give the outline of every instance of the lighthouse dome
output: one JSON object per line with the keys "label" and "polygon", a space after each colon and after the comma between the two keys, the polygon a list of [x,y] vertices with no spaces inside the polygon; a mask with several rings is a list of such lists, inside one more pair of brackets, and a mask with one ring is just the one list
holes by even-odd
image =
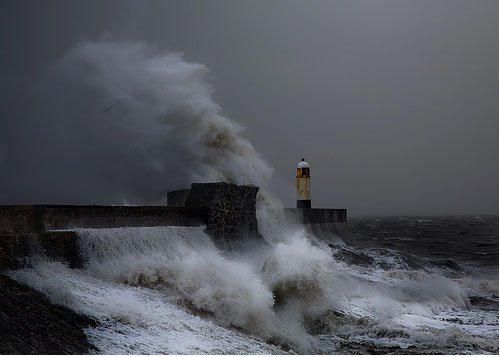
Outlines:
{"label": "lighthouse dome", "polygon": [[309,168],[309,164],[304,160],[306,159],[303,159],[298,163],[297,168]]}

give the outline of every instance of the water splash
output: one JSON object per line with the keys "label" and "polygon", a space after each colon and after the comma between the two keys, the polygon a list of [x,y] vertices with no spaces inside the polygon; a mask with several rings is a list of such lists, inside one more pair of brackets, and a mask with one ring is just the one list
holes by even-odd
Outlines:
{"label": "water splash", "polygon": [[[164,202],[164,195],[168,191],[189,186],[191,182],[225,181],[241,184],[266,185],[274,170],[242,135],[244,127],[221,115],[221,109],[213,99],[214,89],[209,83],[210,70],[203,64],[185,62],[180,53],[161,52],[146,43],[116,42],[99,41],[82,43],[71,50],[60,61],[56,62],[46,78],[36,86],[36,103],[30,103],[31,112],[22,118],[26,132],[19,133],[39,149],[22,160],[4,163],[20,175],[26,172],[37,185],[31,188],[28,202],[35,200],[46,203],[127,203]],[[24,197],[20,185],[12,184],[12,196]],[[24,145],[22,141],[11,145]]]}

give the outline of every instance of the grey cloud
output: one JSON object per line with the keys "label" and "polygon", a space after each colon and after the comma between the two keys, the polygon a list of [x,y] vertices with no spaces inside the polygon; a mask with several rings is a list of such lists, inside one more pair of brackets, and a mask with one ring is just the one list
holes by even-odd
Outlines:
{"label": "grey cloud", "polygon": [[[243,134],[275,169],[271,187],[287,206],[294,205],[294,168],[300,157],[305,156],[312,165],[312,197],[314,206],[348,207],[353,215],[418,214],[467,214],[498,213],[498,1],[438,0],[407,1],[403,0],[295,1],[89,1],[71,2],[47,1],[2,1],[0,15],[0,42],[4,47],[0,58],[1,170],[0,200],[14,202],[35,200],[39,197],[55,197],[60,187],[54,184],[47,195],[37,196],[56,175],[61,180],[72,167],[57,167],[39,133],[52,129],[42,113],[32,113],[39,96],[33,96],[32,86],[43,81],[49,69],[72,48],[83,41],[106,39],[114,41],[144,41],[156,45],[160,51],[183,52],[187,61],[205,64],[210,71],[209,80],[216,90],[214,99],[222,109],[222,115],[237,121],[248,129]],[[32,173],[47,169],[42,159],[35,165],[20,171],[18,163],[43,154],[54,171],[42,180]],[[106,197],[106,190],[98,191],[99,181],[88,185],[95,196]],[[81,160],[85,159],[83,136],[74,140],[80,146]],[[19,193],[19,187],[26,187],[32,191]],[[102,178],[89,172],[89,180]],[[68,185],[67,200],[73,199]]]}

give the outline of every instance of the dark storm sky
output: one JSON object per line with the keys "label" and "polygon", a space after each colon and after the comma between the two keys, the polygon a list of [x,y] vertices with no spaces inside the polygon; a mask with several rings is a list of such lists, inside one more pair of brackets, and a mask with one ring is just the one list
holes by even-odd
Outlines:
{"label": "dark storm sky", "polygon": [[[438,0],[223,1],[88,1],[4,1],[0,3],[0,105],[0,130],[7,132],[11,125],[23,126],[19,108],[31,105],[27,88],[44,75],[48,67],[79,42],[104,38],[150,42],[163,50],[183,52],[186,60],[206,64],[211,70],[216,100],[223,109],[222,114],[246,126],[245,135],[276,170],[271,186],[287,206],[294,206],[295,165],[303,156],[311,163],[313,207],[348,207],[352,215],[445,214],[498,214],[498,1]],[[37,183],[24,178],[25,190],[38,190]],[[0,199],[7,196],[10,204],[16,198],[0,186]],[[6,172],[16,169],[2,164],[0,154],[0,170]],[[27,143],[22,150],[38,150]]]}

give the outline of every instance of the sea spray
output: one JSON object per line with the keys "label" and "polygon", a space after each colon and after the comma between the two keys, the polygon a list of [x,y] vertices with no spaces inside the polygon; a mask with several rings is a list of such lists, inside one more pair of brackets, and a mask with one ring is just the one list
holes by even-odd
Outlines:
{"label": "sea spray", "polygon": [[71,269],[58,262],[40,261],[34,268],[15,271],[9,273],[13,278],[46,294],[54,304],[67,306],[76,312],[84,314],[96,320],[97,326],[88,328],[85,332],[90,342],[98,348],[100,354],[272,354],[286,352],[260,340],[230,329],[223,328],[205,319],[192,315],[168,301],[163,292],[141,287],[134,287],[95,278],[82,271]]}
{"label": "sea spray", "polygon": [[[396,274],[396,270],[389,270],[390,275],[376,266],[362,268],[335,261],[326,249],[317,247],[298,231],[285,241],[269,246],[262,266],[243,263],[230,254],[219,251],[201,227],[130,227],[132,228],[78,229],[80,249],[86,267],[82,270],[72,270],[61,264],[41,259],[33,262],[35,267],[10,273],[13,277],[45,293],[56,303],[65,305],[77,311],[96,317],[100,326],[87,332],[102,351],[118,351],[177,352],[194,351],[194,346],[173,348],[172,338],[182,341],[190,337],[199,344],[201,336],[207,336],[199,326],[209,320],[228,329],[209,334],[213,339],[223,333],[235,343],[241,340],[230,330],[234,328],[256,337],[253,348],[240,345],[241,351],[250,351],[257,346],[265,346],[262,339],[301,352],[333,352],[342,345],[324,345],[323,335],[329,334],[348,341],[406,348],[413,344],[428,344],[438,349],[460,339],[472,345],[476,343],[491,352],[497,337],[491,328],[498,324],[498,318],[471,331],[473,320],[462,326],[446,321],[463,309],[462,290],[448,279],[439,281],[440,290],[430,283],[433,276],[426,274]],[[166,317],[179,321],[187,321],[186,328],[173,325]],[[480,330],[486,337],[469,337]],[[229,342],[222,351],[235,351]],[[475,318],[471,312],[461,318]],[[162,318],[154,317],[154,313],[166,314]],[[192,320],[195,314],[204,318]],[[120,337],[130,335],[130,340]],[[202,351],[214,351],[211,347]],[[432,336],[441,336],[439,341]]]}
{"label": "sea spray", "polygon": [[285,243],[278,243],[266,261],[263,270],[263,277],[272,290],[278,303],[284,303],[288,299],[296,299],[301,300],[308,306],[312,304],[318,304],[319,300],[326,299],[331,288],[334,275],[334,262],[332,257],[325,251],[313,246],[304,237],[300,237]]}
{"label": "sea spray", "polygon": [[[220,115],[220,107],[211,99],[214,89],[207,81],[209,70],[202,64],[184,62],[180,53],[160,53],[144,43],[129,43],[89,42],[81,45],[71,51],[62,61],[63,66],[71,70],[78,86],[91,90],[104,107],[102,119],[125,130],[134,145],[144,150],[148,139],[156,139],[173,149],[178,158],[162,148],[154,148],[146,153],[153,155],[149,164],[159,170],[165,170],[155,180],[168,180],[168,168],[190,173],[185,182],[229,181],[244,183],[264,184],[271,177],[272,169],[260,156],[249,142],[240,135],[243,128],[238,124]],[[139,130],[134,133],[130,130]]]}
{"label": "sea spray", "polygon": [[[322,295],[320,290],[331,285],[326,282],[332,278],[333,259],[321,249],[314,247],[304,239],[291,239],[286,243],[280,243],[267,250],[264,267],[248,264],[221,253],[200,227],[133,227],[129,228],[91,229],[78,229],[80,250],[85,263],[85,271],[100,280],[154,289],[163,293],[168,301],[182,306],[197,314],[212,318],[221,326],[241,328],[247,332],[304,351],[313,350],[313,341],[308,334],[303,322],[304,316],[313,314],[317,308],[310,304],[329,299],[327,290]],[[293,296],[293,290],[298,288],[298,295]],[[289,291],[282,290],[284,286],[289,287]],[[285,297],[285,301],[275,302]]]}
{"label": "sea spray", "polygon": [[222,256],[211,240],[203,231],[202,227],[154,227],[150,228],[104,229],[78,229],[80,247],[85,261],[86,270],[99,279],[125,283],[135,286],[144,286],[164,291],[171,300],[192,308],[210,313],[223,325],[245,328],[249,331],[269,331],[271,328],[269,320],[273,303],[272,295],[260,278],[248,264],[229,260]]}
{"label": "sea spray", "polygon": [[[203,64],[186,62],[180,53],[160,52],[154,46],[141,42],[88,41],[75,46],[64,57],[53,64],[47,75],[33,85],[36,102],[26,107],[32,111],[23,117],[23,126],[37,128],[37,132],[28,138],[39,149],[18,162],[5,162],[13,170],[28,175],[39,183],[30,190],[29,200],[50,203],[88,203],[123,204],[164,203],[166,192],[187,186],[192,182],[206,182],[223,181],[264,186],[274,170],[242,135],[243,126],[223,116],[220,108],[213,98],[214,89],[210,83],[210,70]],[[10,189],[20,191],[19,185]],[[26,192],[18,192],[21,198]]]}

